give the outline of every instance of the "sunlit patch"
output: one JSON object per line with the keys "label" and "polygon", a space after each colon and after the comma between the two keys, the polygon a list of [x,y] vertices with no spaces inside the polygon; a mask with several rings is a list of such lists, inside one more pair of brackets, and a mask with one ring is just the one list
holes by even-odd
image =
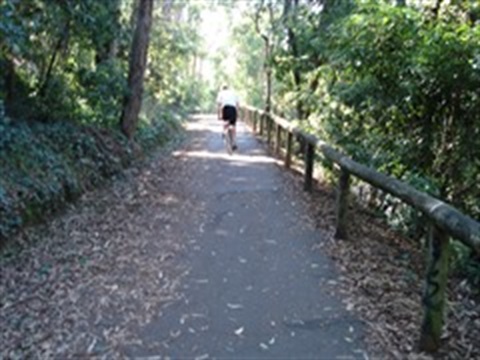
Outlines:
{"label": "sunlit patch", "polygon": [[210,123],[202,122],[191,122],[186,125],[186,130],[189,131],[207,131],[220,132],[222,129],[222,125],[218,120],[217,123],[209,122]]}
{"label": "sunlit patch", "polygon": [[178,198],[175,196],[171,194],[168,194],[164,199],[164,203],[167,204],[175,204],[179,202]]}
{"label": "sunlit patch", "polygon": [[217,115],[209,113],[210,114],[201,114],[197,113],[190,116],[191,119],[194,120],[218,120],[217,117]]}
{"label": "sunlit patch", "polygon": [[[191,121],[185,124],[185,129],[190,132],[191,131],[207,131],[216,133],[220,133],[223,129],[223,123],[216,118],[216,116],[211,118],[207,116],[207,118],[206,116],[207,121],[205,121],[205,117],[202,118],[202,121]],[[239,131],[238,129],[237,127],[237,131]]]}
{"label": "sunlit patch", "polygon": [[188,151],[180,153],[183,156],[194,158],[211,159],[226,160],[234,162],[245,163],[276,163],[276,160],[267,156],[256,155],[256,156],[249,155],[237,154],[230,155],[226,153],[216,153],[205,151]]}

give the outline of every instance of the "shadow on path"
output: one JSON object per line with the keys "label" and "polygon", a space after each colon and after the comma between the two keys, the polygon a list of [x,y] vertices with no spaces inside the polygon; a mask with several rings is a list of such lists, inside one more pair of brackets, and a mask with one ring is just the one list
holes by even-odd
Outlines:
{"label": "shadow on path", "polygon": [[239,151],[230,157],[226,152],[221,138],[220,123],[212,116],[193,118],[187,125],[189,140],[185,149],[176,152],[175,156],[186,165],[185,177],[177,180],[185,183],[190,195],[196,199],[199,214],[184,214],[182,233],[188,233],[182,260],[189,267],[189,274],[183,279],[181,299],[162,311],[140,330],[141,345],[124,347],[123,352],[128,356],[168,356],[174,358],[206,358],[331,359],[365,358],[362,323],[346,310],[341,301],[320,284],[337,277],[332,262],[311,249],[322,240],[305,209],[287,184],[288,180],[273,158],[267,156],[255,138],[249,134],[243,124],[239,124],[238,139]]}

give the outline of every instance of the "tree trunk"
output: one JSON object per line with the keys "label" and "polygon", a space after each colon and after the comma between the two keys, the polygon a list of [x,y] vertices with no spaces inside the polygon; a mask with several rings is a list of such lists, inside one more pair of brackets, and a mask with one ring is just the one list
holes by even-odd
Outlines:
{"label": "tree trunk", "polygon": [[[294,83],[294,88],[295,92],[300,92],[301,80],[301,75],[300,70],[298,66],[299,53],[295,33],[292,27],[292,23],[296,22],[296,14],[298,6],[298,0],[284,0],[284,24],[287,30],[287,41],[290,51],[291,55],[294,60],[293,63],[294,63],[292,71]],[[303,103],[301,100],[297,100],[296,107],[297,117],[300,121],[304,119],[304,115]]]}
{"label": "tree trunk", "polygon": [[149,41],[149,37],[152,21],[153,0],[140,0],[139,4],[137,21],[130,57],[128,81],[128,93],[124,99],[124,104],[120,122],[121,132],[130,139],[132,138],[136,127],[140,110],[143,91],[143,83],[145,70],[146,66]]}
{"label": "tree trunk", "polygon": [[106,10],[110,13],[109,28],[109,32],[108,37],[99,43],[96,44],[96,50],[95,60],[97,65],[112,59],[116,57],[118,49],[118,39],[119,33],[121,29],[120,19],[121,15],[121,4],[120,0],[108,0],[110,1],[105,3]]}
{"label": "tree trunk", "polygon": [[[298,66],[299,53],[295,33],[291,25],[297,20],[295,18],[298,6],[298,0],[284,0],[284,8],[283,19],[284,25],[287,31],[287,42],[291,57],[293,58],[293,67],[291,70],[293,77],[293,87],[295,92],[298,93],[301,91],[301,77],[300,70]],[[301,121],[305,118],[304,108],[302,100],[297,100],[295,106],[298,120]],[[297,137],[300,146],[299,151],[302,154],[306,154],[306,143],[302,137]]]}
{"label": "tree trunk", "polygon": [[427,272],[423,298],[423,304],[424,312],[419,347],[421,351],[434,352],[440,347],[440,343],[442,332],[442,328],[444,321],[444,310],[446,301],[445,296],[445,292],[448,278],[449,238],[448,234],[434,225],[430,225],[429,238],[429,255]]}
{"label": "tree trunk", "polygon": [[43,77],[43,81],[39,87],[38,95],[41,99],[46,93],[50,80],[52,76],[54,67],[57,57],[62,49],[63,48],[65,52],[66,46],[69,34],[70,25],[70,21],[67,21],[64,27],[63,31],[60,35],[54,48],[47,68],[45,76]]}
{"label": "tree trunk", "polygon": [[434,16],[434,18],[438,18],[438,16],[440,11],[441,5],[442,7],[443,0],[437,0],[435,5],[433,9],[432,8],[432,12]]}
{"label": "tree trunk", "polygon": [[[270,113],[271,109],[271,104],[272,82],[272,71],[270,62],[271,58],[271,54],[273,45],[269,36],[260,30],[259,22],[261,7],[259,7],[255,16],[255,20],[254,20],[256,32],[258,33],[264,42],[264,64],[263,64],[265,76],[266,83],[265,85],[266,89],[265,100],[265,111]],[[270,2],[267,6],[267,11],[269,12],[270,20],[271,22],[273,18],[273,12],[272,5]]]}
{"label": "tree trunk", "polygon": [[[267,80],[267,91],[265,105],[265,111],[269,113],[272,109],[272,70],[269,64],[266,70],[265,69]],[[268,46],[270,45],[265,45]]]}

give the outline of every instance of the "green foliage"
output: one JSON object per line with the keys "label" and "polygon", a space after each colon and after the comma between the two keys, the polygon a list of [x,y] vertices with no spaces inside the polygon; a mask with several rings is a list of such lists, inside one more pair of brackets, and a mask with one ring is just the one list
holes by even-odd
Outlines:
{"label": "green foliage", "polygon": [[263,62],[264,58],[264,44],[252,26],[250,19],[245,17],[243,22],[239,22],[235,27],[233,31],[233,40],[237,50],[237,69],[234,84],[235,89],[239,89],[241,94],[242,101],[263,109],[265,100],[264,97],[265,87],[264,80],[264,66]]}
{"label": "green foliage", "polygon": [[138,130],[135,135],[135,140],[142,148],[144,152],[148,152],[159,144],[163,144],[171,141],[173,137],[177,135],[181,128],[181,122],[187,113],[183,112],[181,113],[172,111],[168,111],[153,97],[146,97],[143,102],[142,111],[140,115],[140,125]]}
{"label": "green foliage", "polygon": [[36,220],[42,216],[59,208],[64,202],[73,198],[85,189],[100,183],[105,173],[112,173],[115,169],[116,159],[101,149],[100,145],[86,131],[68,123],[59,123],[55,125],[45,125],[41,124],[29,125],[24,122],[17,121],[13,123],[1,125],[2,136],[0,146],[1,157],[0,164],[2,175],[0,182],[2,198],[0,209],[2,220],[0,224],[0,237],[5,237],[16,227]]}
{"label": "green foliage", "polygon": [[108,127],[115,127],[120,117],[123,97],[127,90],[126,78],[124,76],[126,64],[116,59],[112,59],[103,62],[97,66],[95,70],[87,69],[79,71],[79,81],[82,85],[80,91],[84,100],[81,104],[81,108],[83,109],[84,117],[88,122]]}
{"label": "green foliage", "polygon": [[451,243],[451,247],[453,251],[453,262],[452,267],[458,272],[462,275],[469,279],[472,284],[474,289],[476,289],[476,294],[480,294],[480,259],[471,249],[467,247],[462,243],[458,241],[453,240]]}
{"label": "green foliage", "polygon": [[[76,125],[71,122],[41,123],[29,123],[22,121],[13,122],[0,116],[0,169],[2,174],[0,181],[0,239],[5,239],[15,230],[24,225],[35,222],[56,211],[85,191],[98,186],[136,160],[136,153],[132,147],[119,132],[83,125]],[[143,123],[135,139],[145,154],[172,139],[179,129],[177,116],[166,112],[162,114],[157,113],[156,118],[149,123]]]}
{"label": "green foliage", "polygon": [[5,238],[14,230],[64,206],[65,202],[102,183],[135,160],[139,150],[146,154],[171,139],[179,129],[177,115],[172,115],[173,106],[192,109],[200,103],[205,96],[203,84],[186,71],[197,50],[199,39],[194,25],[199,21],[198,6],[180,3],[169,6],[157,1],[153,31],[142,118],[135,139],[137,146],[133,148],[117,130],[127,85],[128,63],[135,17],[135,1],[129,0],[96,1],[4,0],[0,5],[0,238]]}
{"label": "green foliage", "polygon": [[[388,6],[367,5],[358,9],[356,13],[338,24],[335,28],[344,32],[333,40],[329,63],[334,65],[335,82],[327,89],[347,110],[338,119],[349,125],[342,130],[346,139],[357,139],[358,146],[372,154],[382,153],[381,157],[372,156],[369,162],[400,177],[408,168],[424,178],[432,179],[439,189],[439,194],[457,206],[471,212],[457,195],[467,187],[475,192],[473,184],[477,179],[471,177],[471,166],[476,167],[480,145],[477,138],[468,135],[480,131],[475,121],[480,113],[480,101],[477,90],[480,85],[480,73],[474,66],[478,52],[479,29],[456,23],[426,22],[421,15],[413,10]],[[401,170],[391,171],[392,166]]]}
{"label": "green foliage", "polygon": [[[480,28],[455,17],[436,19],[414,8],[393,6],[386,2],[371,1],[353,2],[329,4],[325,10],[315,17],[314,9],[306,5],[297,9],[295,16],[297,22],[288,24],[295,34],[298,56],[294,57],[287,47],[277,49],[275,67],[278,81],[281,81],[281,98],[276,102],[287,115],[300,102],[309,120],[302,125],[341,147],[356,159],[413,184],[429,184],[419,188],[441,197],[475,217],[480,216],[479,207],[480,189],[477,185],[480,173],[479,132],[480,99],[478,95],[480,84],[479,50]],[[297,90],[293,81],[293,74],[297,69],[301,71],[301,84]]]}
{"label": "green foliage", "polygon": [[[480,30],[478,1],[430,2],[442,5],[437,8],[424,2],[416,2],[416,6],[395,6],[395,2],[367,0],[324,1],[320,7],[316,2],[298,2],[286,0],[271,25],[277,29],[272,64],[277,82],[275,100],[277,110],[289,118],[300,116],[300,125],[335,145],[359,161],[411,184],[418,189],[442,198],[473,218],[480,219],[480,95]],[[386,196],[377,205],[397,227],[416,237],[424,231],[425,221],[413,210]],[[478,274],[478,267],[461,260]],[[458,258],[462,260],[462,252],[457,250]]]}
{"label": "green foliage", "polygon": [[64,120],[90,122],[112,125],[119,112],[124,91],[127,55],[124,50],[129,40],[129,24],[122,15],[121,6],[122,0],[103,2],[88,0],[80,2],[54,2],[42,0],[30,0],[20,1],[8,0],[0,4],[0,33],[3,39],[0,48],[0,64],[3,74],[0,83],[0,96],[5,100],[8,114],[14,117],[39,119],[45,121]]}
{"label": "green foliage", "polygon": [[149,67],[145,87],[147,97],[153,97],[164,107],[181,107],[187,111],[199,108],[204,101],[206,87],[194,68],[195,61],[200,61],[202,55],[199,50],[200,38],[197,32],[200,21],[200,4],[172,3],[172,8],[167,11],[165,9],[157,12],[153,23],[149,51]]}

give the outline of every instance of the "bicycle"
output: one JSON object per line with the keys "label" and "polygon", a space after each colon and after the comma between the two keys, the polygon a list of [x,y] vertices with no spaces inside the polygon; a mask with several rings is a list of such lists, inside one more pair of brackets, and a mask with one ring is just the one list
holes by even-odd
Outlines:
{"label": "bicycle", "polygon": [[224,140],[227,152],[230,155],[232,155],[234,150],[235,150],[234,140],[233,137],[234,125],[230,124],[229,124],[226,129],[224,133]]}

